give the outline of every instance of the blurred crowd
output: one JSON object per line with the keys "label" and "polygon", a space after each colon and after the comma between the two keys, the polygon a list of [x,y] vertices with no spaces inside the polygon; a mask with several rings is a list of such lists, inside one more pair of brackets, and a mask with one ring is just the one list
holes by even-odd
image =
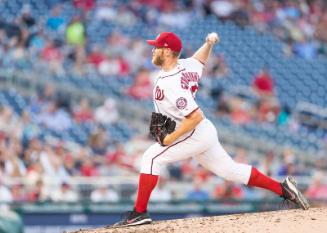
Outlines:
{"label": "blurred crowd", "polygon": [[326,56],[327,35],[326,32],[327,24],[326,1],[320,0],[280,0],[276,1],[262,0],[240,0],[232,1],[219,0],[215,1],[205,1],[207,6],[207,14],[214,14],[221,19],[231,19],[241,26],[252,25],[260,31],[265,32],[272,32],[285,42],[285,46],[284,51],[287,56],[295,55],[303,58],[310,59],[316,58],[320,55]]}
{"label": "blurred crowd", "polygon": [[[222,20],[232,20],[242,27],[252,25],[262,32],[271,31],[285,42],[285,54],[289,56],[295,55],[305,58],[314,58],[327,53],[326,44],[327,12],[325,2],[321,0],[276,1],[238,0],[229,1],[221,0],[186,0],[182,1],[162,0],[149,0],[127,1],[125,5],[118,1],[73,0],[73,5],[77,13],[70,18],[63,15],[67,1],[52,0],[50,14],[37,18],[29,5],[25,5],[13,20],[0,19],[0,66],[14,64],[18,67],[30,66],[34,69],[47,70],[51,75],[62,76],[72,73],[83,76],[93,72],[106,79],[115,78],[124,79],[133,76],[132,82],[122,93],[136,100],[150,100],[152,95],[153,75],[154,68],[150,62],[151,51],[140,38],[131,37],[120,31],[111,32],[102,43],[91,43],[88,37],[87,28],[92,20],[104,23],[115,22],[123,27],[127,26],[131,27],[138,22],[144,22],[151,28],[160,25],[179,28],[187,25],[190,17],[194,14],[200,17],[215,16]],[[101,106],[93,106],[85,97],[77,105],[62,97],[53,86],[48,85],[34,96],[29,98],[26,108],[17,114],[11,106],[5,105],[0,107],[0,202],[41,201],[68,201],[91,200],[95,202],[108,201],[116,201],[133,197],[133,192],[123,195],[116,188],[106,185],[89,186],[86,193],[69,182],[71,177],[93,177],[137,174],[140,156],[144,150],[152,141],[145,135],[135,137],[124,144],[116,141],[111,135],[107,127],[119,123],[120,117],[115,100],[108,98]],[[251,122],[270,123],[296,128],[297,123],[291,117],[291,109],[286,106],[280,106],[275,95],[273,78],[269,72],[269,68],[264,67],[253,79],[251,88],[254,96],[235,95],[218,89],[208,91],[217,102],[216,115],[229,117],[234,124],[246,124]],[[191,161],[183,161],[168,168],[153,195],[153,200],[172,200],[181,197],[169,188],[165,181],[192,181],[192,188],[181,198],[199,201],[224,198],[249,199],[263,198],[267,193],[234,184],[227,181],[216,183],[209,191],[206,186],[214,176]],[[320,172],[314,174],[296,160],[296,156],[292,150],[285,150],[282,155],[271,153],[261,155],[255,160],[250,160],[248,156],[249,151],[239,147],[232,155],[238,161],[256,165],[265,173],[274,176],[314,176],[314,182],[305,190],[309,198],[327,198],[327,187],[323,182],[326,161],[322,155],[313,169]],[[85,145],[72,145],[66,141],[51,141],[43,139],[42,132],[46,128],[62,134],[76,125],[90,124],[94,126]],[[217,78],[228,78],[229,68],[222,53],[212,56],[205,72],[205,76]],[[9,185],[3,177],[24,178],[25,182],[15,184],[15,180]],[[186,45],[183,56],[192,55],[192,50]]]}
{"label": "blurred crowd", "polygon": [[[120,114],[114,100],[108,98],[101,106],[91,106],[87,99],[82,98],[76,106],[66,99],[61,99],[62,95],[52,85],[48,85],[36,95],[26,99],[26,104],[21,113],[15,112],[11,106],[5,105],[0,107],[0,201],[9,202],[65,201],[74,202],[81,200],[90,200],[95,202],[108,201],[128,200],[133,197],[135,188],[132,184],[130,192],[123,192],[115,186],[98,183],[81,186],[73,182],[72,178],[80,177],[84,178],[113,177],[124,175],[137,176],[139,168],[141,155],[147,147],[153,143],[146,135],[137,135],[123,144],[115,140],[106,126],[113,125],[119,120]],[[219,182],[209,186],[216,177],[193,161],[188,160],[177,163],[164,169],[161,182],[154,194],[153,201],[160,201],[182,199],[201,201],[225,198],[248,199],[258,199],[266,197],[269,193],[235,184],[227,181]],[[326,187],[324,180],[327,162],[324,155],[319,155],[314,167],[306,166],[298,160],[296,153],[291,149],[285,149],[281,155],[272,151],[254,156],[246,148],[239,148],[230,152],[236,161],[243,163],[253,164],[266,174],[276,177],[283,177],[287,175],[313,177],[313,182],[309,187],[305,187],[310,198],[327,198]],[[95,126],[88,136],[87,143],[83,144],[72,144],[64,139],[54,140],[45,137],[42,132],[49,129],[63,134],[75,125],[83,125],[91,123]],[[186,192],[179,193],[170,188],[166,181],[187,182],[193,183],[191,188]]]}
{"label": "blurred crowd", "polygon": [[[76,13],[70,18],[63,14],[65,4],[69,4],[65,0],[50,1],[50,14],[46,16],[37,16],[32,14],[31,5],[24,5],[16,18],[12,20],[0,19],[0,54],[5,56],[1,56],[1,63],[6,64],[12,61],[17,62],[31,58],[38,58],[39,66],[47,66],[53,73],[62,74],[70,70],[83,74],[93,68],[101,74],[106,76],[115,75],[125,76],[131,73],[144,72],[144,69],[153,69],[147,58],[150,53],[143,41],[138,38],[132,38],[118,30],[108,35],[106,40],[99,43],[90,40],[87,31],[90,24],[96,21],[106,24],[113,22],[124,27],[132,27],[138,22],[142,22],[153,28],[163,24],[169,27],[186,27],[190,16],[194,14],[200,18],[215,14],[220,20],[232,20],[241,26],[252,25],[260,31],[273,32],[285,43],[285,55],[295,55],[306,58],[315,58],[320,54],[325,55],[327,39],[326,31],[327,25],[326,1],[318,0],[282,0],[278,1],[260,0],[239,0],[227,1],[223,0],[165,1],[161,0],[151,1],[143,0],[122,2],[118,1],[73,0]],[[184,53],[188,53],[190,49],[186,44]]]}
{"label": "blurred crowd", "polygon": [[[82,98],[76,106],[69,100],[64,98],[52,85],[48,85],[35,96],[29,97],[25,106],[21,112],[15,112],[11,106],[7,105],[0,106],[0,174],[1,180],[0,201],[5,201],[11,198],[15,201],[19,201],[20,197],[16,199],[15,195],[20,195],[24,192],[24,200],[29,201],[43,200],[40,191],[45,187],[48,192],[56,196],[54,187],[63,185],[62,189],[66,190],[71,177],[80,176],[84,177],[120,175],[122,170],[130,171],[135,173],[136,169],[133,156],[138,156],[134,152],[130,157],[124,147],[111,133],[112,132],[108,127],[116,124],[120,116],[115,101],[109,98],[104,101],[103,105],[97,106],[91,106],[87,99]],[[51,138],[47,131],[57,132],[63,135],[73,128],[87,124],[93,126],[84,145],[72,142],[63,137],[59,138]],[[7,180],[11,186],[11,192],[7,192],[3,184]],[[17,177],[17,185],[14,184]]]}
{"label": "blurred crowd", "polygon": [[[61,76],[67,75],[72,72],[82,75],[97,74],[106,79],[114,78],[131,80],[130,84],[122,90],[121,94],[129,96],[137,100],[151,100],[154,68],[150,62],[151,51],[141,38],[132,37],[118,30],[108,34],[105,41],[95,42],[88,38],[87,29],[91,21],[98,21],[102,23],[111,23],[122,24],[122,27],[131,27],[139,21],[145,23],[151,28],[160,25],[166,25],[170,27],[185,27],[188,19],[192,13],[202,18],[214,14],[221,20],[232,20],[241,26],[252,25],[260,31],[272,31],[284,41],[288,55],[294,54],[307,58],[315,58],[320,54],[324,54],[326,39],[324,35],[326,27],[326,7],[324,1],[318,0],[257,1],[241,0],[226,1],[222,0],[182,1],[149,1],[143,0],[122,2],[112,1],[76,0],[72,2],[76,12],[70,19],[63,12],[66,1],[51,1],[50,14],[41,20],[32,14],[32,10],[29,5],[23,5],[21,12],[12,22],[0,18],[0,55],[0,64],[23,64],[29,61],[38,61],[31,64],[35,69],[47,70],[53,74]],[[235,98],[225,94],[223,90],[211,90],[213,99],[218,101],[217,113],[228,114],[234,122],[243,124],[251,121],[272,122],[283,125],[287,124],[291,112],[289,106],[279,106],[278,99],[274,98],[275,94],[273,77],[269,73],[268,66],[253,77],[253,88],[258,97],[254,104],[241,98]],[[223,54],[216,54],[211,59],[205,71],[204,77],[224,78],[229,76],[229,69]],[[192,50],[186,43],[183,53],[183,57],[192,55]],[[271,98],[261,98],[267,95]],[[296,127],[296,121],[292,126]]]}
{"label": "blurred crowd", "polygon": [[[70,147],[64,142],[46,143],[36,138],[31,138],[25,146],[7,135],[6,142],[1,141],[0,172],[0,201],[9,203],[16,202],[42,202],[46,201],[61,202],[77,202],[81,201],[104,202],[113,202],[131,200],[135,197],[136,188],[135,184],[124,184],[124,188],[117,183],[111,181],[102,183],[100,178],[112,179],[122,175],[135,176],[138,172],[141,154],[152,142],[145,138],[135,138],[124,145],[117,146],[114,150],[108,150],[104,153],[94,152],[91,146],[75,147]],[[209,172],[192,160],[176,163],[164,169],[158,185],[153,194],[152,201],[164,201],[183,200],[196,201],[223,200],[229,198],[240,200],[260,200],[274,197],[271,193],[227,181],[217,180],[215,175]],[[326,176],[326,157],[319,156],[314,167],[305,167],[297,158],[293,150],[285,149],[281,155],[270,151],[254,158],[250,156],[250,152],[243,148],[238,148],[232,155],[237,162],[253,164],[266,174],[276,177],[282,177],[289,175],[306,179],[311,176],[309,185],[301,187],[309,199],[327,199],[327,186],[324,180]],[[72,178],[94,178],[85,183],[74,182]],[[179,188],[173,185],[174,181],[180,185],[188,183],[193,185]]]}
{"label": "blurred crowd", "polygon": [[267,68],[263,68],[253,77],[251,86],[244,90],[235,91],[234,93],[228,92],[219,88],[215,88],[211,90],[211,97],[216,100],[216,115],[219,117],[228,117],[234,124],[241,125],[245,125],[250,123],[269,124],[281,126],[286,128],[294,132],[300,127],[301,121],[292,115],[293,111],[286,105],[284,106],[280,105],[279,101],[276,95],[274,80]]}

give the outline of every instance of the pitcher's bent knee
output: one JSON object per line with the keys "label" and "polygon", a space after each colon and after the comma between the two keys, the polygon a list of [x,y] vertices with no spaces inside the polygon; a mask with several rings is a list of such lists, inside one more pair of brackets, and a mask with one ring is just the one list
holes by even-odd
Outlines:
{"label": "pitcher's bent knee", "polygon": [[159,159],[157,159],[158,155],[155,155],[147,151],[143,154],[142,158],[141,167],[141,173],[156,175],[160,175],[160,172],[161,164]]}
{"label": "pitcher's bent knee", "polygon": [[246,184],[247,184],[250,177],[252,167],[250,165],[238,163],[234,161],[225,166],[221,169],[220,170],[218,175],[227,180],[239,183]]}

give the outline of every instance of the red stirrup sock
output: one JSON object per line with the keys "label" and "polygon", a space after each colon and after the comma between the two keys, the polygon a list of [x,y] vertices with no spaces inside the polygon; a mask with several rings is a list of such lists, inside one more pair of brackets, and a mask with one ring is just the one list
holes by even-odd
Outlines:
{"label": "red stirrup sock", "polygon": [[135,210],[140,213],[146,212],[148,203],[150,198],[151,193],[155,187],[157,183],[159,175],[153,175],[141,173],[139,179],[139,183],[137,196],[135,204]]}
{"label": "red stirrup sock", "polygon": [[267,176],[263,174],[254,167],[252,167],[250,178],[248,184],[248,186],[254,186],[263,188],[271,191],[275,193],[280,196],[282,195],[282,187],[280,183]]}

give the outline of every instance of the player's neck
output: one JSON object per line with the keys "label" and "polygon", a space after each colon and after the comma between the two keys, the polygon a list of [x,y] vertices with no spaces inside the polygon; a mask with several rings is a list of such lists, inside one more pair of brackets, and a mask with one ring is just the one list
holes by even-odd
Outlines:
{"label": "player's neck", "polygon": [[161,68],[164,72],[168,72],[174,69],[177,65],[177,59],[173,59],[169,60],[166,60],[164,64],[161,67]]}

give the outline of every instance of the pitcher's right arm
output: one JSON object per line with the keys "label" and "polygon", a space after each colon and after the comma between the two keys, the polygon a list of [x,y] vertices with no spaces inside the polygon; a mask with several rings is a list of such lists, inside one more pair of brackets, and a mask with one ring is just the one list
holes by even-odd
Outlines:
{"label": "pitcher's right arm", "polygon": [[213,46],[220,41],[220,39],[217,33],[213,32],[214,33],[210,33],[207,35],[205,43],[198,49],[192,57],[199,61],[200,62],[204,65],[206,64],[211,53]]}

